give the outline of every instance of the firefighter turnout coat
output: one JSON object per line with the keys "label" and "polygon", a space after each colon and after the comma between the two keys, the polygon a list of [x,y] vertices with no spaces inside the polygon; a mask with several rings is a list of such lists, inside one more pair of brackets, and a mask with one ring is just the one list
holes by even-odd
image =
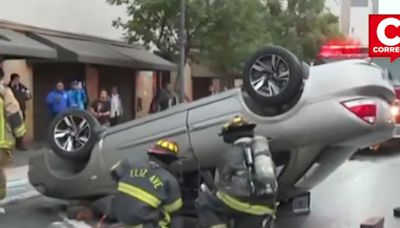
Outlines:
{"label": "firefighter turnout coat", "polygon": [[140,227],[145,224],[155,224],[151,227],[170,227],[171,219],[171,215],[182,207],[182,202],[179,184],[176,178],[163,166],[161,162],[151,161],[136,161],[125,159],[116,164],[112,169],[111,174],[114,180],[118,181],[118,192],[114,200],[113,207],[113,214],[120,222],[132,227]]}
{"label": "firefighter turnout coat", "polygon": [[18,102],[13,93],[11,89],[7,86],[2,83],[4,82],[0,82],[0,95],[3,101],[3,107],[2,111],[3,111],[6,117],[6,121],[9,125],[10,126],[14,136],[17,138],[19,138],[23,137],[26,133],[26,129],[19,103]]}
{"label": "firefighter turnout coat", "polygon": [[250,183],[253,183],[257,193],[266,188],[266,184],[260,184],[252,180],[256,179],[255,176],[251,176],[244,163],[245,157],[244,152],[245,146],[250,144],[254,140],[251,138],[241,138],[236,141],[233,146],[224,153],[221,156],[217,171],[220,177],[216,184],[218,190],[216,196],[229,207],[237,211],[248,214],[257,215],[271,215],[275,214],[275,194],[256,194],[252,192]]}
{"label": "firefighter turnout coat", "polygon": [[4,101],[0,95],[0,200],[4,199],[6,196],[6,180],[7,182],[6,175],[4,169],[7,164],[9,163],[11,156],[11,151],[14,145],[15,141],[6,120]]}

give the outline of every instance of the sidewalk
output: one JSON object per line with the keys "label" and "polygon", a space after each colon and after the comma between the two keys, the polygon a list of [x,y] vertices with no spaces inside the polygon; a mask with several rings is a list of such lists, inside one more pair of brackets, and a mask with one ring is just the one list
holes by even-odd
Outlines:
{"label": "sidewalk", "polygon": [[7,195],[5,199],[0,202],[0,207],[8,204],[17,202],[33,197],[40,195],[30,184],[28,178],[28,162],[31,157],[44,152],[46,149],[46,147],[34,145],[30,150],[26,151],[14,151],[13,158],[12,162],[6,170],[7,182]]}

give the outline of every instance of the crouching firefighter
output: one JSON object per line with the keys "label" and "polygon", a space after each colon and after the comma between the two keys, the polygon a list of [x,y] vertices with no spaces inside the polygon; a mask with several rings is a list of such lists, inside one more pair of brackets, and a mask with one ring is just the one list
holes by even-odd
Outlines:
{"label": "crouching firefighter", "polygon": [[0,200],[4,199],[6,195],[6,178],[5,174],[4,169],[11,159],[11,154],[14,149],[15,145],[15,138],[21,138],[25,135],[26,131],[25,125],[23,120],[21,111],[18,103],[9,87],[5,85],[4,78],[4,72],[0,67]]}
{"label": "crouching firefighter", "polygon": [[113,167],[111,172],[112,178],[118,182],[118,192],[114,199],[112,210],[113,216],[127,227],[132,228],[161,228],[180,227],[179,223],[174,214],[182,207],[182,202],[180,188],[178,181],[168,169],[169,165],[178,159],[179,148],[175,142],[167,140],[159,140],[156,144],[148,149],[149,161],[137,161],[126,159],[119,162]]}
{"label": "crouching firefighter", "polygon": [[270,227],[275,214],[276,204],[276,195],[278,187],[275,170],[275,166],[271,157],[268,141],[265,137],[254,135],[254,128],[257,126],[240,116],[236,116],[230,121],[224,125],[220,133],[225,143],[234,145],[222,154],[216,172],[216,182],[214,188],[201,186],[203,190],[199,193],[199,197],[196,201],[196,206],[202,226],[209,228],[244,227],[249,228]]}

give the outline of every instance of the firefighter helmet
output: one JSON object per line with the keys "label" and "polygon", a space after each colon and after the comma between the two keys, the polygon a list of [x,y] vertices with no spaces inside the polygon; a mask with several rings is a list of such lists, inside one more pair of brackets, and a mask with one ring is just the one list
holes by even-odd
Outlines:
{"label": "firefighter helmet", "polygon": [[235,116],[223,126],[219,134],[221,136],[222,136],[232,131],[239,130],[244,130],[251,131],[256,127],[256,123],[252,123],[242,116],[238,115]]}
{"label": "firefighter helmet", "polygon": [[158,140],[152,147],[148,148],[147,152],[151,154],[165,155],[177,157],[179,153],[179,147],[177,143],[171,140],[165,139],[160,139],[162,140]]}

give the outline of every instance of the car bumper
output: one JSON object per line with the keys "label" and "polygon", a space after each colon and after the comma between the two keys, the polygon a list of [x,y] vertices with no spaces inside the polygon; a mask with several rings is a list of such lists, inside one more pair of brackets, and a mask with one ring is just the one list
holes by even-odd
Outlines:
{"label": "car bumper", "polygon": [[396,124],[395,128],[393,132],[393,138],[400,138],[400,124]]}

